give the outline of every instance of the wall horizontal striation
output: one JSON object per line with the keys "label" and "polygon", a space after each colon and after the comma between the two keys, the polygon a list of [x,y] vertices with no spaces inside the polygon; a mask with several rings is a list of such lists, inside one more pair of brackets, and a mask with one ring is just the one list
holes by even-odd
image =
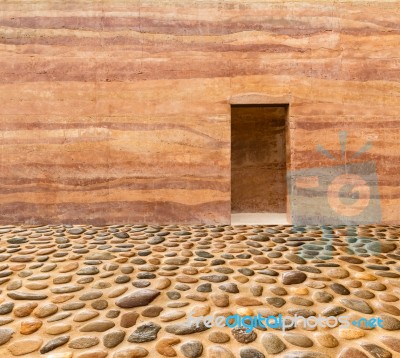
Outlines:
{"label": "wall horizontal striation", "polygon": [[398,136],[400,101],[400,10],[399,1],[259,1],[157,1],[153,0],[119,1],[63,1],[31,0],[26,2],[10,1],[0,3],[0,146],[1,171],[0,176],[0,221],[4,223],[36,223],[83,222],[98,224],[129,222],[165,223],[228,223],[230,218],[230,96],[246,93],[261,93],[272,97],[289,95],[290,163],[292,170],[331,164],[315,150],[316,144],[322,144],[340,158],[339,131],[348,131],[346,163],[365,142],[371,141],[374,146],[357,161],[372,160],[377,163],[383,219],[387,223],[399,222],[400,186],[398,175]]}

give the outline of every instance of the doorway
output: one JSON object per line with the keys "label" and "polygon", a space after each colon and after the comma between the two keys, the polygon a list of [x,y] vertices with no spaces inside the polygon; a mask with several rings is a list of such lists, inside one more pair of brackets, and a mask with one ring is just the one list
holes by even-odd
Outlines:
{"label": "doorway", "polygon": [[231,202],[232,224],[287,224],[287,184],[286,180],[287,168],[287,152],[286,148],[288,104],[246,105],[231,105]]}

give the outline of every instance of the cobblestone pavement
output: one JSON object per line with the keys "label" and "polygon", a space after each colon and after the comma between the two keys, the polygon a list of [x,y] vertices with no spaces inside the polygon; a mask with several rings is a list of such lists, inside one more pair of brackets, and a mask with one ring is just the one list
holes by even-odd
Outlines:
{"label": "cobblestone pavement", "polygon": [[[162,357],[231,357],[254,358],[270,357],[299,358],[379,358],[400,357],[400,248],[399,241],[400,227],[388,226],[335,227],[245,226],[160,226],[127,225],[102,227],[84,226],[4,226],[0,228],[0,356],[101,358]],[[301,325],[285,330],[259,327],[248,333],[242,328],[217,327],[209,328],[203,323],[197,325],[188,323],[189,312],[194,316],[260,315],[264,317],[282,315],[309,317],[349,315],[351,321],[361,318],[381,317],[381,327],[351,326],[347,328],[334,324],[330,327],[305,328]]]}

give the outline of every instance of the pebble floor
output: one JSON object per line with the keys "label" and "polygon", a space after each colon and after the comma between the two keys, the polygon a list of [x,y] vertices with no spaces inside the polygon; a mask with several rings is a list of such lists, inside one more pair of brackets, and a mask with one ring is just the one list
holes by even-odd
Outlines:
{"label": "pebble floor", "polygon": [[[400,358],[400,226],[321,227],[261,226],[158,226],[132,225],[97,227],[61,225],[57,226],[0,226],[0,357],[49,357],[104,358],[160,357],[259,358],[265,357],[290,358]],[[352,319],[378,317],[382,318],[382,327],[352,326],[345,328],[339,326],[311,328],[291,327],[285,332],[279,329],[256,329],[247,334],[242,328],[214,327],[187,324],[189,312],[194,316],[263,315],[334,316],[347,315]]]}

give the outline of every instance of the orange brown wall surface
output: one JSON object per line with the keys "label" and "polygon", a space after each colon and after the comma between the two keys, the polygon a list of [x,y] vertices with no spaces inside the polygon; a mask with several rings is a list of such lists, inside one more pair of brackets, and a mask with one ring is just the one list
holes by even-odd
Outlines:
{"label": "orange brown wall surface", "polygon": [[383,219],[384,223],[400,223],[400,130],[400,1],[181,1],[143,0],[65,1],[57,0],[2,1],[0,5],[0,122],[1,129],[0,218],[1,223],[177,223],[230,223],[230,131],[230,97],[252,93],[269,98],[289,98],[290,170],[332,164],[314,149],[320,143],[334,154],[339,154],[338,131],[348,131],[348,154],[355,153],[367,140],[373,143],[372,149],[358,160],[373,160],[377,163]]}

